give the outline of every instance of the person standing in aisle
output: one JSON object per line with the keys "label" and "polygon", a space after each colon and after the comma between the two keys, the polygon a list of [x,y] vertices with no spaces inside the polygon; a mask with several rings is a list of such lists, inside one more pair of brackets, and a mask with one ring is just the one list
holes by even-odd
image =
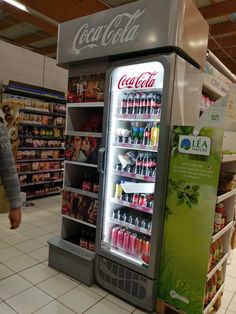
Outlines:
{"label": "person standing in aisle", "polygon": [[10,205],[9,217],[10,225],[10,229],[15,229],[19,227],[21,222],[21,201],[20,186],[18,176],[16,169],[15,162],[13,156],[12,149],[8,132],[5,126],[0,122],[0,176],[8,198]]}

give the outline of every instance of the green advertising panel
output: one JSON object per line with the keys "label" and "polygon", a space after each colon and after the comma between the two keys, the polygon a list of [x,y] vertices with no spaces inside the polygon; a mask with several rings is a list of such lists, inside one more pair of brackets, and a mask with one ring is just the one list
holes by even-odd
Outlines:
{"label": "green advertising panel", "polygon": [[158,293],[158,297],[167,303],[189,314],[202,314],[203,308],[209,252],[211,241],[217,192],[218,181],[219,177],[224,129],[224,124],[228,98],[226,97],[218,101],[200,117],[195,126],[177,126],[173,127],[171,142],[171,152],[169,170],[168,185],[165,212],[165,219],[162,256],[161,265],[161,273]]}

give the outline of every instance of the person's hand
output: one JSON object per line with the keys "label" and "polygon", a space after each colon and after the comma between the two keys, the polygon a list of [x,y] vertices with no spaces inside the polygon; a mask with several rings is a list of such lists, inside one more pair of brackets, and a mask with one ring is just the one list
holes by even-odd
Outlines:
{"label": "person's hand", "polygon": [[9,213],[9,217],[8,215],[10,222],[10,229],[15,229],[19,227],[21,222],[21,208],[13,208],[15,209],[11,209]]}

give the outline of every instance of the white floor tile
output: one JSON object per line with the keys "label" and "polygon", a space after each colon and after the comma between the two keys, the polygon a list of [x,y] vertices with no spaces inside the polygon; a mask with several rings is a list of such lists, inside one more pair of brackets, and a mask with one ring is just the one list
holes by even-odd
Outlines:
{"label": "white floor tile", "polygon": [[111,295],[106,296],[106,299],[109,300],[109,301],[114,303],[128,311],[131,312],[135,310],[135,307],[116,297],[110,294]]}
{"label": "white floor tile", "polygon": [[[42,308],[35,312],[33,313],[36,314],[74,314],[75,312],[66,307],[62,304],[55,300]],[[97,314],[99,314],[98,312]]]}
{"label": "white floor tile", "polygon": [[99,295],[90,291],[86,288],[82,286],[78,286],[65,294],[58,299],[61,302],[65,305],[73,310],[78,314],[82,313],[87,310],[100,300],[102,298]]}
{"label": "white floor tile", "polygon": [[13,234],[15,235],[11,235],[6,237],[2,237],[2,240],[8,244],[9,245],[13,246],[17,244],[21,243],[28,240],[28,237],[24,235],[20,234]]}
{"label": "white floor tile", "polygon": [[47,266],[43,264],[39,264],[39,265],[34,266],[23,271],[19,273],[20,275],[26,279],[34,284],[37,284],[57,274],[57,271],[48,266]]}
{"label": "white floor tile", "polygon": [[228,308],[226,309],[234,312],[236,312],[236,294],[235,294],[232,299],[230,303]]}
{"label": "white floor tile", "polygon": [[224,313],[227,314],[235,314],[236,312],[236,311],[232,311],[228,310]]}
{"label": "white floor tile", "polygon": [[32,222],[31,223],[32,225],[36,227],[40,227],[40,228],[45,226],[46,225],[50,223],[51,222],[46,219],[38,218],[37,218]]}
{"label": "white floor tile", "polygon": [[7,300],[7,303],[17,311],[18,313],[23,314],[30,314],[37,310],[48,303],[53,300],[52,298],[42,291],[36,287],[32,287]]}
{"label": "white floor tile", "polygon": [[13,275],[4,279],[0,281],[0,298],[3,300],[5,300],[15,295],[28,288],[32,286],[29,282],[23,279],[23,278],[16,274]]}
{"label": "white floor tile", "polygon": [[47,242],[48,240],[54,237],[54,233],[48,233],[44,235],[36,238],[34,240],[38,241],[39,242],[45,244],[43,245],[48,245]]}
{"label": "white floor tile", "polygon": [[104,297],[108,295],[109,293],[98,286],[94,284],[95,285],[90,286],[92,287],[88,287],[86,288],[92,291],[92,292],[96,293],[101,296]]}
{"label": "white floor tile", "polygon": [[46,261],[48,258],[48,250],[49,252],[48,246],[44,247],[43,247],[37,250],[33,251],[27,254],[30,256],[37,260],[37,261],[42,262]]}
{"label": "white floor tile", "polygon": [[230,276],[226,276],[225,281],[225,290],[235,293],[236,291],[236,278],[234,278]]}
{"label": "white floor tile", "polygon": [[0,304],[0,314],[15,314],[18,312],[16,312],[10,307],[5,303],[3,302],[1,303]]}
{"label": "white floor tile", "polygon": [[34,229],[29,231],[25,233],[24,234],[29,238],[33,239],[37,237],[45,235],[47,232],[43,230],[40,228],[36,228]]}
{"label": "white floor tile", "polygon": [[7,266],[12,270],[15,272],[18,272],[30,267],[34,266],[34,265],[38,264],[38,261],[29,256],[25,255],[21,255],[21,256],[16,257],[12,259],[8,260],[5,262],[3,263]]}
{"label": "white floor tile", "polygon": [[[236,278],[236,266],[228,265],[226,270],[226,274],[229,276]],[[235,258],[236,260],[236,257],[234,257]]]}
{"label": "white floor tile", "polygon": [[13,274],[14,274],[14,272],[4,265],[0,263],[0,280],[4,279],[4,278],[8,277]]}
{"label": "white floor tile", "polygon": [[63,294],[64,294],[78,285],[75,281],[73,281],[61,274],[58,274],[54,276],[45,281],[44,281],[37,285],[39,288],[43,290],[50,295],[55,298],[57,298]]}
{"label": "white floor tile", "polygon": [[[9,246],[9,244],[3,241],[0,241],[0,250]],[[1,238],[2,240],[2,237]]]}
{"label": "white floor tile", "polygon": [[[34,227],[33,225],[26,222],[23,222],[20,226],[18,231],[21,233],[26,233],[24,232],[29,231],[35,228]],[[22,219],[23,221],[23,218]]]}
{"label": "white floor tile", "polygon": [[87,314],[96,314],[100,313],[105,314],[127,314],[132,313],[128,311],[111,302],[106,299],[104,299],[102,300],[85,312]]}
{"label": "white floor tile", "polygon": [[43,247],[43,244],[39,243],[38,241],[32,240],[28,240],[15,246],[16,248],[24,253],[27,253],[33,251],[42,247]]}
{"label": "white floor tile", "polygon": [[3,262],[7,260],[18,256],[23,255],[23,253],[17,249],[13,247],[8,247],[1,250],[0,258],[0,262]]}
{"label": "white floor tile", "polygon": [[227,309],[228,306],[233,296],[233,293],[229,291],[225,290],[224,289],[223,298],[222,296],[222,301],[221,305],[222,307]]}
{"label": "white floor tile", "polygon": [[60,223],[50,223],[46,225],[41,227],[42,229],[46,231],[51,233],[58,230],[61,226]]}

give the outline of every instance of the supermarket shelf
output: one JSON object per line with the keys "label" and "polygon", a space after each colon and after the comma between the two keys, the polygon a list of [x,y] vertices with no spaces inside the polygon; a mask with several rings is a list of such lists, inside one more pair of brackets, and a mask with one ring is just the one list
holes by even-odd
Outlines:
{"label": "supermarket shelf", "polygon": [[118,120],[125,121],[142,121],[146,122],[151,121],[149,122],[155,121],[159,122],[160,120],[160,115],[148,114],[117,114],[116,116]]}
{"label": "supermarket shelf", "polygon": [[18,150],[63,150],[66,148],[62,147],[24,147],[18,146]]}
{"label": "supermarket shelf", "polygon": [[151,235],[151,231],[148,230],[144,228],[138,227],[129,223],[124,222],[116,219],[111,219],[110,222],[116,224],[117,224],[122,227],[128,228],[129,229],[143,234],[151,236],[149,235]]}
{"label": "supermarket shelf", "polygon": [[216,271],[220,269],[222,265],[226,262],[228,257],[228,253],[226,253],[220,260],[207,275],[207,282],[216,272]]}
{"label": "supermarket shelf", "polygon": [[222,284],[222,285],[217,292],[211,301],[204,310],[203,313],[203,314],[207,314],[211,312],[212,310],[213,305],[214,305],[218,298],[220,296],[224,289],[224,285],[226,284]]}
{"label": "supermarket shelf", "polygon": [[234,224],[233,220],[232,222],[228,223],[224,228],[214,235],[212,237],[212,243],[213,243],[219,239],[219,238],[230,230],[231,230],[234,225]]}
{"label": "supermarket shelf", "polygon": [[77,188],[74,188],[70,186],[65,185],[64,188],[64,190],[69,191],[75,193],[76,193],[87,196],[92,198],[96,198],[96,199],[98,198],[98,194],[96,193],[91,192],[82,190]]}
{"label": "supermarket shelf", "polygon": [[31,199],[39,197],[49,196],[50,195],[54,195],[61,194],[61,190],[57,190],[59,191],[56,191],[45,193],[32,195],[26,196],[27,199]]}
{"label": "supermarket shelf", "polygon": [[56,180],[47,181],[33,182],[19,185],[22,187],[32,186],[36,185],[40,185],[52,183],[59,183],[63,181],[62,179],[60,179]]}
{"label": "supermarket shelf", "polygon": [[144,151],[157,152],[158,148],[158,146],[145,145],[141,144],[137,144],[121,143],[114,143],[113,146],[118,148],[127,149],[127,148],[130,149]]}
{"label": "supermarket shelf", "polygon": [[217,201],[216,199],[217,204],[235,195],[236,193],[236,189],[233,190],[217,197]]}
{"label": "supermarket shelf", "polygon": [[232,162],[236,161],[236,154],[231,154],[233,155],[222,155],[222,161],[221,159],[222,163],[230,162]]}
{"label": "supermarket shelf", "polygon": [[86,103],[67,103],[67,108],[86,108],[90,107],[91,108],[96,107],[94,108],[99,107],[97,108],[101,107],[104,107],[104,102],[88,102]]}
{"label": "supermarket shelf", "polygon": [[18,139],[29,139],[27,138],[33,139],[48,140],[65,140],[65,138],[63,137],[58,137],[42,136],[26,135],[20,135],[19,134]]}
{"label": "supermarket shelf", "polygon": [[53,128],[64,129],[65,127],[66,126],[58,125],[48,125],[40,123],[32,123],[32,121],[29,122],[25,121],[20,121],[19,123],[20,125],[35,126],[33,127],[37,126],[40,127]]}
{"label": "supermarket shelf", "polygon": [[32,171],[18,172],[18,175],[24,175],[31,174],[46,173],[57,172],[64,171],[64,169],[62,168],[58,168],[60,169],[56,169],[40,170]]}
{"label": "supermarket shelf", "polygon": [[31,109],[25,108],[20,108],[19,111],[21,111],[25,113],[34,114],[44,115],[58,117],[66,117],[66,113],[54,113],[38,110]]}
{"label": "supermarket shelf", "polygon": [[97,164],[92,164],[79,162],[73,161],[65,160],[65,164],[69,164],[73,165],[82,166],[88,167],[97,168]]}
{"label": "supermarket shelf", "polygon": [[67,130],[66,135],[71,136],[76,136],[87,137],[102,138],[102,133],[98,132],[91,132],[75,131],[68,131]]}
{"label": "supermarket shelf", "polygon": [[21,163],[34,162],[49,162],[60,161],[64,161],[64,158],[51,159],[49,158],[47,159],[28,159],[16,160],[17,163]]}
{"label": "supermarket shelf", "polygon": [[113,203],[121,205],[127,207],[143,212],[151,214],[153,213],[153,209],[148,207],[146,207],[139,205],[135,204],[120,200],[113,198],[111,198],[111,200]]}
{"label": "supermarket shelf", "polygon": [[115,175],[131,178],[145,181],[150,182],[155,182],[155,177],[147,176],[131,173],[130,173],[123,171],[118,171],[114,170],[113,173]]}
{"label": "supermarket shelf", "polygon": [[84,224],[85,225],[96,229],[96,225],[91,224],[87,222],[74,218],[67,215],[63,215],[61,216],[67,219],[77,222],[81,224]]}

